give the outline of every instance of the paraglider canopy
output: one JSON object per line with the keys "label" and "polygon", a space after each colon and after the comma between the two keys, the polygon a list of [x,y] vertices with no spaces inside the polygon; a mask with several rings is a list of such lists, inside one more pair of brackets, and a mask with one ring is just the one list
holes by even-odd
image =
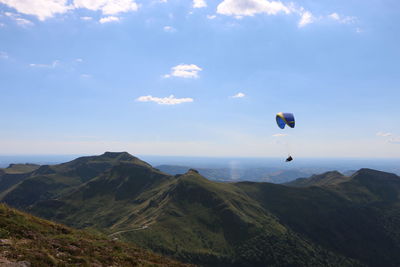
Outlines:
{"label": "paraglider canopy", "polygon": [[292,128],[296,127],[295,126],[295,122],[294,115],[291,113],[287,113],[279,112],[278,114],[277,112],[276,119],[277,125],[282,129],[284,129],[285,125],[287,125]]}

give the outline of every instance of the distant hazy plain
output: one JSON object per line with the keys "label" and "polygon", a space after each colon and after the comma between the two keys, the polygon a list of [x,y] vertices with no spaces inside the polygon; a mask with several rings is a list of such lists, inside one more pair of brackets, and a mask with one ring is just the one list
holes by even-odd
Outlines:
{"label": "distant hazy plain", "polygon": [[[400,175],[400,159],[372,159],[365,158],[361,159],[357,158],[298,158],[294,157],[294,161],[288,163],[284,162],[284,158],[243,158],[211,157],[189,157],[167,156],[143,155],[134,155],[154,166],[163,165],[168,165],[185,166],[195,168],[226,168],[237,169],[260,168],[272,168],[277,170],[301,170],[311,174],[316,173],[321,173],[327,171],[337,170],[342,172],[346,172],[363,168],[368,168],[396,173]],[[0,167],[4,168],[13,163],[55,164],[66,162],[85,155],[0,155]]]}

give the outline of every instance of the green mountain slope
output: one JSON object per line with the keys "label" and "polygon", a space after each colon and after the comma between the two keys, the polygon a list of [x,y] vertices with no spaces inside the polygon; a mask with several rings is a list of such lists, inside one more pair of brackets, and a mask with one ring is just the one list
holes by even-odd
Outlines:
{"label": "green mountain slope", "polygon": [[0,169],[0,199],[5,193],[5,192],[17,184],[31,175],[31,173],[40,167],[39,165],[31,164],[11,164],[6,168]]}
{"label": "green mountain slope", "polygon": [[[109,171],[91,180],[79,187],[73,192],[57,200],[48,200],[39,202],[29,210],[36,214],[63,222],[76,227],[91,227],[104,230],[114,237],[137,243],[145,247],[177,257],[190,262],[218,266],[245,265],[262,266],[267,262],[281,267],[283,263],[299,266],[311,262],[317,265],[336,266],[339,262],[345,265],[355,265],[353,261],[329,252],[305,239],[278,222],[276,218],[234,184],[218,183],[209,181],[193,170],[179,176],[166,175],[150,167],[131,164],[120,164]],[[270,253],[256,253],[252,246],[261,246],[257,251],[269,249]],[[264,240],[264,243],[258,244],[258,240]]]}
{"label": "green mountain slope", "polygon": [[336,171],[330,171],[332,172],[327,172],[322,174],[314,175],[308,178],[299,178],[293,181],[284,184],[286,185],[296,187],[320,186],[332,185],[341,183],[349,180],[350,178]]}
{"label": "green mountain slope", "polygon": [[174,255],[182,259],[210,266],[267,266],[323,266],[357,266],[356,262],[334,254],[327,251],[298,235],[283,225],[272,215],[234,184],[219,183],[211,182],[192,170],[181,176],[177,177],[176,186],[169,193],[170,199],[163,207],[162,211],[156,221],[145,230],[136,232],[126,232],[120,235],[124,239],[136,242],[165,253]]}
{"label": "green mountain slope", "polygon": [[[302,188],[294,188],[263,183],[239,183],[238,185],[260,202],[265,209],[269,210],[279,218],[281,222],[297,232],[301,233],[314,242],[330,250],[359,260],[372,266],[398,266],[400,262],[399,230],[400,208],[399,196],[400,190],[400,178],[396,175],[365,169],[361,169],[343,183],[343,177],[338,176],[339,181],[318,186],[310,182],[310,187]],[[315,177],[311,177],[309,181],[316,181]]]}
{"label": "green mountain slope", "polygon": [[335,171],[299,180],[289,186],[255,182],[223,183],[209,181],[193,169],[182,175],[168,175],[126,153],[106,153],[100,156],[80,158],[65,164],[41,167],[6,193],[2,200],[38,215],[79,228],[92,228],[102,231],[112,237],[136,243],[143,247],[167,254],[189,262],[212,266],[354,266],[365,264],[371,266],[400,266],[400,178],[396,175],[366,169],[362,169],[347,177]]}
{"label": "green mountain slope", "polygon": [[63,222],[76,227],[86,227],[91,226],[99,228],[119,229],[125,227],[131,227],[135,228],[149,224],[155,215],[152,214],[152,206],[157,202],[162,202],[165,192],[171,185],[172,176],[167,175],[149,167],[141,165],[122,163],[99,176],[83,184],[61,198],[41,201],[29,209],[36,214]]}
{"label": "green mountain slope", "polygon": [[119,266],[188,266],[149,252],[131,245],[117,241],[110,240],[102,236],[88,233],[87,232],[74,230],[68,227],[37,218],[28,214],[12,209],[4,205],[0,204],[0,266]]}
{"label": "green mountain slope", "polygon": [[11,164],[6,168],[0,170],[4,171],[6,173],[11,174],[15,174],[28,173],[33,171],[39,168],[40,166],[41,165],[25,163],[27,164]]}
{"label": "green mountain slope", "polygon": [[13,207],[23,208],[30,205],[34,205],[36,202],[56,198],[70,191],[84,183],[110,169],[114,166],[124,163],[128,163],[143,166],[151,166],[146,163],[136,158],[125,152],[119,153],[107,152],[99,156],[94,156],[82,157],[66,163],[55,165],[44,165],[34,171],[20,181],[17,186],[9,187],[5,195],[3,189],[2,200],[7,203],[12,203]]}

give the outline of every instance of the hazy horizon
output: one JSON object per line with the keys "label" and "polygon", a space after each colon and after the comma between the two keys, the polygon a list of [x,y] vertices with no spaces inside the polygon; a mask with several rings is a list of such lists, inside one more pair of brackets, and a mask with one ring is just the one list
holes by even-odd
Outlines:
{"label": "hazy horizon", "polygon": [[[311,174],[321,173],[327,171],[337,170],[343,172],[357,170],[363,168],[368,168],[392,172],[400,175],[400,159],[394,158],[381,159],[371,158],[295,158],[295,161],[288,163],[284,162],[284,158],[270,157],[202,157],[146,155],[139,155],[131,154],[145,161],[156,167],[162,165],[185,166],[185,167],[218,169],[222,168],[235,169],[267,168],[279,170],[301,170],[306,171]],[[92,155],[0,155],[0,167],[4,168],[11,164],[19,163],[23,164],[25,163],[42,164],[57,164],[66,162],[84,156],[94,156]]]}

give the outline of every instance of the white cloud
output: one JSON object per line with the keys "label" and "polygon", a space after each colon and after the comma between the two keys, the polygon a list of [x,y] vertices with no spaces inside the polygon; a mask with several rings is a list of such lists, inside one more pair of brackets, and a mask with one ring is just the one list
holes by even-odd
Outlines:
{"label": "white cloud", "polygon": [[276,137],[284,137],[289,135],[287,134],[274,134],[271,136]]}
{"label": "white cloud", "polygon": [[355,17],[346,16],[342,16],[335,12],[329,15],[328,14],[328,19],[329,18],[343,24],[347,24],[354,23],[356,19]]}
{"label": "white cloud", "polygon": [[2,3],[17,10],[19,13],[36,16],[40,20],[44,20],[52,17],[56,14],[60,14],[66,12],[73,7],[67,5],[68,0],[29,0],[31,1],[23,0],[0,0],[0,3]]}
{"label": "white cloud", "polygon": [[111,16],[107,16],[109,17],[104,17],[99,20],[99,22],[103,24],[106,23],[112,22],[116,22],[120,20],[119,17]]}
{"label": "white cloud", "polygon": [[270,15],[275,15],[281,13],[290,14],[292,9],[281,2],[277,1],[259,0],[225,0],[217,6],[217,13],[223,15],[234,16],[238,18],[245,16],[253,16],[256,14],[264,13]]}
{"label": "white cloud", "polygon": [[93,77],[89,74],[81,74],[80,77],[84,79],[87,79]]}
{"label": "white cloud", "polygon": [[75,61],[79,63],[82,63],[84,60],[81,58],[76,58]]}
{"label": "white cloud", "polygon": [[15,20],[18,25],[23,26],[30,26],[35,24],[33,23],[29,20],[22,18],[16,18]]}
{"label": "white cloud", "polygon": [[194,64],[180,64],[176,66],[171,68],[171,73],[169,74],[164,75],[165,78],[169,78],[173,76],[175,77],[190,78],[198,78],[198,73],[203,69]]}
{"label": "white cloud", "polygon": [[61,63],[57,60],[54,61],[50,64],[40,64],[32,63],[29,65],[30,67],[45,68],[55,68]]}
{"label": "white cloud", "polygon": [[315,20],[315,19],[311,12],[307,11],[304,11],[301,16],[300,20],[298,24],[299,27],[303,27],[309,24],[314,22]]}
{"label": "white cloud", "polygon": [[9,57],[9,56],[6,52],[2,51],[0,51],[0,59],[8,59]]}
{"label": "white cloud", "polygon": [[170,26],[164,26],[163,29],[165,32],[176,32],[176,29],[174,27]]}
{"label": "white cloud", "polygon": [[93,18],[89,16],[84,16],[79,18],[82,20],[89,21],[89,20],[93,20]]}
{"label": "white cloud", "polygon": [[95,11],[102,11],[103,14],[108,15],[115,15],[119,13],[133,11],[137,11],[139,7],[137,3],[135,1],[131,0],[74,0],[74,7],[77,8],[84,8]]}
{"label": "white cloud", "polygon": [[375,136],[386,137],[387,137],[386,140],[388,143],[395,144],[400,144],[400,136],[392,134],[393,133],[387,132],[379,132],[375,134],[377,135]]}
{"label": "white cloud", "polygon": [[142,96],[136,99],[137,101],[142,102],[154,102],[158,104],[165,105],[174,105],[189,102],[193,102],[193,99],[191,98],[175,98],[175,96],[174,95],[170,95],[169,97],[160,98],[158,97],[154,97],[150,95],[146,96]]}
{"label": "white cloud", "polygon": [[207,2],[206,4],[205,0],[193,0],[193,8],[202,8],[207,7]]}
{"label": "white cloud", "polygon": [[393,137],[395,138],[391,138],[388,142],[392,144],[400,144],[400,137]]}
{"label": "white cloud", "polygon": [[31,21],[20,17],[19,14],[14,13],[10,12],[5,12],[4,14],[8,17],[15,21],[18,25],[23,26],[29,26],[34,25]]}
{"label": "white cloud", "polygon": [[333,13],[328,16],[329,17],[332,19],[336,20],[340,20],[340,18],[338,14],[337,13]]}
{"label": "white cloud", "polygon": [[[95,11],[101,11],[105,15],[115,15],[123,12],[138,11],[139,5],[133,0],[76,0],[72,1],[68,0],[0,0],[0,2],[12,8],[16,9],[19,13],[23,14],[36,16],[39,20],[43,21],[56,15],[66,13],[67,11],[79,8],[83,8]],[[80,17],[84,20],[89,20],[90,17]],[[20,17],[20,24],[26,22]]]}
{"label": "white cloud", "polygon": [[207,15],[207,18],[211,20],[216,18],[216,15]]}
{"label": "white cloud", "polygon": [[240,92],[236,94],[230,97],[234,98],[241,98],[245,97],[245,94],[241,92]]}
{"label": "white cloud", "polygon": [[355,22],[356,18],[348,16],[342,16],[337,13],[332,13],[327,16],[315,16],[309,11],[308,11],[303,7],[299,6],[292,2],[284,3],[280,1],[268,0],[223,0],[217,7],[217,13],[222,15],[233,16],[238,19],[240,19],[246,16],[253,16],[257,14],[277,15],[280,14],[287,15],[294,14],[300,16],[300,19],[298,23],[298,27],[301,28],[324,18],[329,18],[336,21],[340,23],[347,24]]}
{"label": "white cloud", "polygon": [[375,134],[378,136],[385,137],[393,136],[392,135],[392,133],[386,132],[379,132]]}

